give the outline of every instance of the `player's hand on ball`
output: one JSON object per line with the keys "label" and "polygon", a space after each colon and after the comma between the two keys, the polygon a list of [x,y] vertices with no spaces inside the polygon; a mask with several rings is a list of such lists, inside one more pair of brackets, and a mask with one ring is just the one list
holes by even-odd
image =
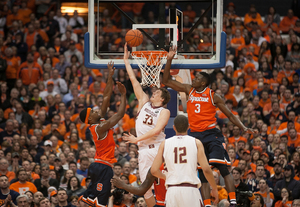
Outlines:
{"label": "player's hand on ball", "polygon": [[107,65],[109,71],[109,75],[112,76],[114,75],[114,69],[115,71],[114,62],[112,61],[110,61]]}
{"label": "player's hand on ball", "polygon": [[127,43],[125,43],[124,48],[124,57],[123,58],[124,60],[129,58],[130,52],[129,52],[127,47]]}
{"label": "player's hand on ball", "polygon": [[122,136],[123,140],[128,141],[125,143],[132,143],[136,144],[137,142],[137,138],[131,134],[129,133],[130,134],[125,134]]}
{"label": "player's hand on ball", "polygon": [[118,89],[121,94],[126,94],[126,88],[125,87],[121,82],[117,82]]}
{"label": "player's hand on ball", "polygon": [[126,185],[120,178],[116,177],[115,177],[111,179],[111,182],[115,187],[123,189],[123,186]]}

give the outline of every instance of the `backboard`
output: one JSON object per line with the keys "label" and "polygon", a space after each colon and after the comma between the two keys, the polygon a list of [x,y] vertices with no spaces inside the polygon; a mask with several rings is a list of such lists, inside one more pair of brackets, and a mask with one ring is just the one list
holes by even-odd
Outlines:
{"label": "backboard", "polygon": [[[89,68],[100,69],[106,69],[108,61],[112,60],[117,70],[126,68],[123,61],[123,47],[125,40],[124,36],[129,29],[139,29],[143,34],[144,38],[143,43],[139,46],[128,49],[132,51],[149,50],[166,50],[173,45],[178,45],[177,55],[172,63],[172,69],[212,69],[224,67],[226,60],[226,35],[223,31],[222,19],[223,9],[223,0],[191,0],[185,1],[169,0],[143,1],[139,0],[131,1],[115,0],[111,1],[105,0],[89,0],[89,10],[88,31],[85,35],[84,52],[85,62],[85,66]],[[129,60],[133,69],[139,68],[134,59]]]}

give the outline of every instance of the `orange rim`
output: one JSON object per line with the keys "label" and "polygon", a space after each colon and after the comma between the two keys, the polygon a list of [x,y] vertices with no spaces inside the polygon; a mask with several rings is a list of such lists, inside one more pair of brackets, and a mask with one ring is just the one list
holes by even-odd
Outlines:
{"label": "orange rim", "polygon": [[[160,59],[162,57],[166,56],[168,52],[164,51],[133,51],[132,54],[137,57],[145,57],[148,61],[147,60],[147,65],[158,65],[158,61],[157,63],[158,58]],[[151,58],[148,57],[152,56],[151,57]]]}

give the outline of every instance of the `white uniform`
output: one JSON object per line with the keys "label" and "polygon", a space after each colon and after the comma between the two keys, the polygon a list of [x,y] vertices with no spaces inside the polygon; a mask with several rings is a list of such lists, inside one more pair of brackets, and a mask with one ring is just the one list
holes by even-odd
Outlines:
{"label": "white uniform", "polygon": [[178,207],[187,206],[200,207],[202,202],[201,196],[198,188],[200,188],[201,184],[200,180],[197,175],[197,152],[196,139],[188,135],[183,135],[181,136],[174,136],[166,140],[165,143],[163,155],[167,170],[165,183],[168,188],[166,195],[166,206]]}
{"label": "white uniform", "polygon": [[[139,164],[139,170],[140,178],[142,182],[146,179],[147,174],[156,156],[161,142],[165,140],[165,135],[163,131],[158,135],[138,143],[139,149],[139,154],[138,158]],[[161,107],[152,107],[151,102],[147,102],[141,109],[136,119],[136,133],[138,137],[142,135],[155,128],[156,125],[161,112],[165,108]],[[153,195],[150,188],[144,196],[147,199]]]}

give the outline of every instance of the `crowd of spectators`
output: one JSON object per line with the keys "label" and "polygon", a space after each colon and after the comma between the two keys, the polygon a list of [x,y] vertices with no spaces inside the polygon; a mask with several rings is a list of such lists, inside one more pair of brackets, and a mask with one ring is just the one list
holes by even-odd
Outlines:
{"label": "crowd of spectators", "polygon": [[[55,2],[49,0],[9,1],[0,1],[0,144],[0,202],[1,206],[78,206],[87,205],[78,200],[90,182],[87,170],[96,153],[88,126],[79,120],[79,114],[85,107],[99,108],[103,100],[103,93],[108,75],[106,70],[87,69],[83,64],[84,58],[83,53],[84,35],[87,30],[87,21],[75,10],[72,16],[63,15],[59,8],[51,9]],[[235,14],[235,4],[229,3],[224,14],[223,21],[224,30],[227,34],[226,67],[211,71],[212,82],[210,87],[224,99],[228,108],[248,127],[259,130],[258,134],[244,134],[228,120],[226,116],[217,110],[217,124],[226,139],[226,146],[232,165],[231,169],[236,187],[240,192],[251,191],[261,194],[267,206],[285,206],[300,198],[300,86],[299,82],[300,68],[300,19],[294,13],[297,6],[293,5],[287,14],[278,14],[272,5],[263,19],[252,4],[244,18]],[[114,79],[123,83],[127,87],[128,99],[127,112],[121,121],[114,127],[116,144],[115,155],[118,161],[113,168],[115,175],[127,183],[137,187],[141,184],[138,171],[138,148],[136,144],[129,145],[122,141],[122,134],[128,132],[135,134],[135,119],[137,115],[137,101],[133,93],[133,89],[125,69],[115,70]],[[117,12],[105,8],[101,13],[99,25],[99,48],[103,51],[123,51],[124,37],[131,24]],[[209,17],[205,16],[190,38],[184,44],[184,51],[210,51],[212,46],[211,38],[213,26]],[[139,23],[158,23],[157,3],[118,3],[119,7]],[[189,3],[182,9],[184,14],[184,32],[193,24],[200,15],[195,12]],[[115,86],[107,118],[111,117],[119,108],[120,94]],[[219,201],[227,197],[224,181],[218,172],[213,172],[219,187]],[[144,40],[139,50],[154,50],[153,42]],[[132,200],[133,194],[126,194],[123,202],[129,205]],[[143,199],[138,199],[137,206],[145,206]],[[192,77],[201,70],[191,70]],[[185,58],[208,58],[200,55]],[[169,7],[179,7],[174,3],[170,3]],[[134,70],[140,79],[139,70]]]}

